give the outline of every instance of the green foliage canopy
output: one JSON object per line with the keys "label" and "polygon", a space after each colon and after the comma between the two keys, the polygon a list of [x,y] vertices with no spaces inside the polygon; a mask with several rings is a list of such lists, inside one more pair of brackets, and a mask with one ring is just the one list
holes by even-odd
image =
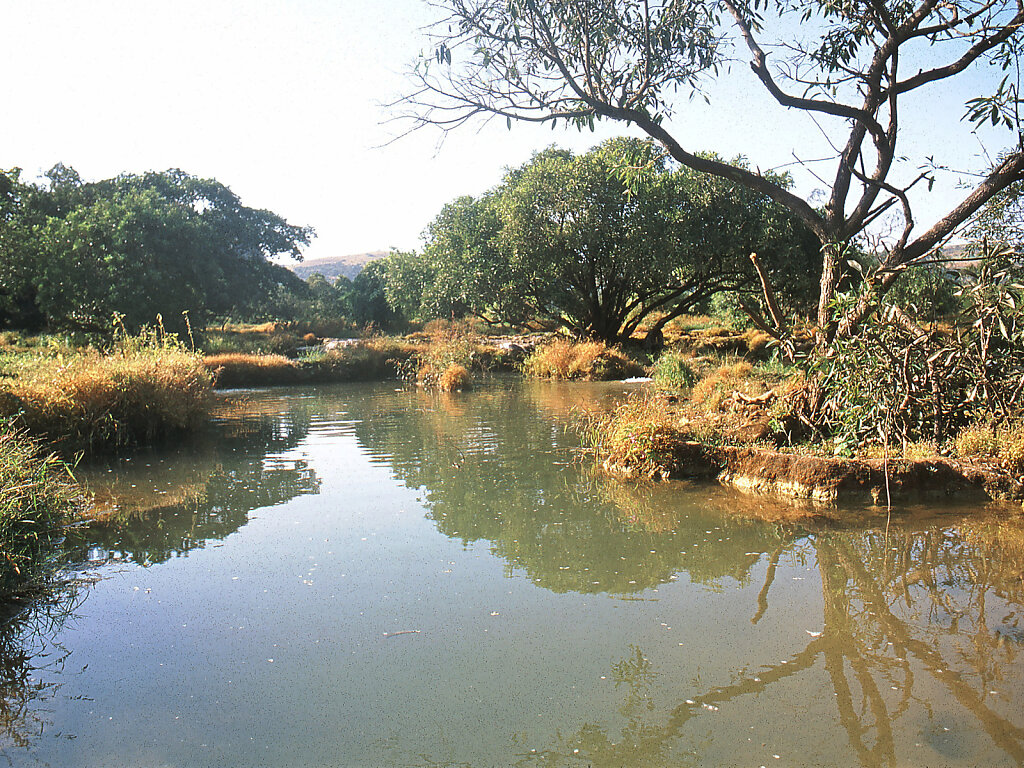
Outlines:
{"label": "green foliage canopy", "polygon": [[387,268],[388,297],[431,318],[470,313],[501,322],[523,324],[538,320],[610,342],[629,337],[646,320],[656,314],[651,331],[655,338],[672,318],[696,309],[718,292],[749,287],[755,279],[749,255],[755,251],[789,289],[786,297],[805,304],[813,292],[817,244],[812,234],[787,212],[764,196],[733,183],[670,164],[651,142],[613,138],[579,157],[564,149],[548,149],[507,174],[503,182],[478,199],[462,197],[447,205],[428,229],[424,255],[418,260],[406,254]]}
{"label": "green foliage canopy", "polygon": [[0,270],[5,278],[0,293],[0,325],[26,327],[34,320],[54,327],[93,331],[108,329],[115,312],[131,330],[153,322],[159,313],[168,327],[179,327],[186,310],[198,322],[217,315],[252,312],[282,288],[305,291],[305,285],[289,271],[268,261],[277,254],[301,257],[301,248],[309,243],[314,234],[311,228],[294,226],[272,212],[249,208],[227,187],[212,179],[201,179],[175,169],[160,173],[126,174],[96,183],[83,183],[75,170],[59,165],[48,173],[49,186],[23,185],[15,171],[4,174],[4,215],[0,222]]}
{"label": "green foliage canopy", "polygon": [[[478,117],[592,127],[595,120],[610,119],[634,125],[661,144],[677,162],[694,170],[734,181],[787,207],[815,233],[821,245],[818,322],[826,338],[853,333],[878,303],[871,295],[837,315],[834,310],[847,246],[880,217],[895,213],[896,231],[887,241],[881,271],[871,293],[882,295],[894,285],[903,267],[931,252],[1003,188],[1024,178],[1024,147],[1020,114],[1020,50],[1024,36],[1024,6],[1017,0],[849,0],[839,3],[828,0],[652,0],[640,3],[627,0],[438,0],[447,15],[434,27],[433,56],[424,57],[411,74],[416,85],[402,103],[414,126],[431,125],[450,131]],[[711,79],[738,76],[732,61],[746,57],[757,83],[780,108],[806,114],[809,128],[821,129],[834,152],[814,166],[824,190],[824,206],[813,205],[770,174],[700,154],[688,148],[672,120],[685,110],[685,96],[701,95]],[[964,92],[967,120],[1007,128],[1006,153],[944,217],[922,231],[915,226],[914,207],[935,179],[931,169],[903,156],[898,146],[919,93],[939,88]],[[759,125],[751,125],[749,145],[756,148],[759,130],[774,130],[770,114]],[[929,114],[929,120],[958,119],[953,109],[948,114]]]}

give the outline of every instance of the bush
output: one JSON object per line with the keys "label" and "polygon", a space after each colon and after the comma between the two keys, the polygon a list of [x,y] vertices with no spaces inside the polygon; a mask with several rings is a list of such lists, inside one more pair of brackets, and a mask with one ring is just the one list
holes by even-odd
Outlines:
{"label": "bush", "polygon": [[5,597],[38,574],[45,563],[47,553],[61,536],[64,527],[82,506],[83,498],[65,464],[52,455],[44,455],[36,442],[14,428],[10,423],[0,424],[0,598]]}
{"label": "bush", "polygon": [[471,388],[472,382],[472,378],[468,370],[461,364],[455,363],[446,368],[442,374],[438,383],[438,389],[443,392],[450,392],[463,390]]}
{"label": "bush", "polygon": [[[1024,297],[1020,265],[998,254],[983,260],[976,276],[965,283],[960,292],[963,309],[950,326],[921,327],[917,320],[895,305],[883,303],[855,337],[837,340],[827,356],[819,356],[812,367],[823,391],[818,410],[807,417],[833,436],[837,451],[847,453],[856,446],[871,441],[891,444],[926,441],[942,444],[969,424],[994,420],[1003,422],[1020,414],[1024,407]],[[841,298],[837,316],[858,297],[851,293]]]}
{"label": "bush", "polygon": [[602,342],[592,341],[576,343],[569,340],[560,338],[537,349],[523,361],[523,370],[526,375],[536,378],[563,379],[614,380],[642,375],[644,371],[638,363],[617,350],[608,347]]}
{"label": "bush", "polygon": [[475,356],[475,349],[468,339],[459,333],[456,328],[438,328],[434,341],[428,343],[406,361],[404,378],[425,387],[448,391],[468,388],[472,382],[470,372]]}

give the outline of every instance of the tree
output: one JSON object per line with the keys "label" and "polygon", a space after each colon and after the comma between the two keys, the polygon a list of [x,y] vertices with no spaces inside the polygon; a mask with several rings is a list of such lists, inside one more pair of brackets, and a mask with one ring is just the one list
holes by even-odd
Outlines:
{"label": "tree", "polygon": [[372,325],[381,330],[394,330],[404,325],[406,318],[388,303],[385,291],[385,276],[389,257],[372,261],[360,271],[352,282],[351,302],[352,306],[352,319],[361,326]]}
{"label": "tree", "polygon": [[8,171],[0,171],[0,328],[10,326],[35,330],[44,325],[44,319],[37,307],[36,292],[32,277],[38,263],[38,249],[32,230],[32,218],[26,211],[34,188],[22,182],[20,169],[15,168]]}
{"label": "tree", "polygon": [[[463,197],[446,206],[428,229],[428,240],[417,270],[388,268],[389,296],[412,292],[403,287],[410,281],[430,279],[421,296],[422,311],[433,316],[470,312],[482,317],[515,324],[539,320],[611,342],[628,338],[651,317],[650,340],[658,340],[665,324],[684,313],[693,311],[720,291],[739,289],[757,279],[749,255],[756,251],[760,265],[799,263],[809,275],[808,260],[818,253],[801,224],[765,196],[723,180],[670,166],[650,142],[615,138],[578,157],[568,151],[554,148],[539,153],[523,166],[509,171],[502,183],[477,200]],[[645,169],[626,178],[620,170],[628,165]],[[793,297],[801,281],[789,280]]]}
{"label": "tree", "polygon": [[[787,207],[813,231],[822,245],[818,318],[824,340],[853,333],[904,269],[937,247],[996,194],[1024,176],[1024,144],[1019,113],[1019,57],[1024,9],[1020,0],[804,0],[587,0],[444,0],[435,4],[448,14],[436,27],[434,54],[415,67],[416,91],[403,100],[416,125],[432,124],[449,131],[478,116],[502,117],[507,121],[566,122],[585,127],[602,118],[633,124],[659,142],[676,161],[694,170],[736,182]],[[743,47],[757,81],[781,108],[802,111],[824,131],[835,150],[823,208],[815,207],[766,173],[693,152],[680,141],[672,126],[677,91],[697,95],[711,78],[727,76],[733,40]],[[965,107],[970,120],[1007,127],[1014,136],[1012,146],[951,211],[923,232],[915,231],[913,197],[934,178],[928,171],[908,171],[896,145],[901,134],[901,116],[918,92],[969,72],[974,73],[964,85],[974,90]],[[868,292],[839,317],[832,310],[847,247],[878,218],[893,210],[902,214],[902,229],[888,241]]]}
{"label": "tree", "polygon": [[278,299],[281,291],[305,290],[305,285],[292,272],[268,260],[283,253],[297,258],[314,234],[311,228],[293,226],[272,212],[245,207],[232,191],[215,180],[198,178],[174,169],[162,173],[128,174],[95,183],[83,183],[75,170],[59,164],[48,172],[49,187],[27,186],[20,191],[14,225],[5,226],[0,245],[0,272],[13,277],[0,292],[0,324],[26,327],[26,303],[52,326],[95,331],[108,330],[115,312],[130,329],[154,322],[158,313],[169,328],[181,328],[186,310],[196,322],[230,314],[251,316]]}

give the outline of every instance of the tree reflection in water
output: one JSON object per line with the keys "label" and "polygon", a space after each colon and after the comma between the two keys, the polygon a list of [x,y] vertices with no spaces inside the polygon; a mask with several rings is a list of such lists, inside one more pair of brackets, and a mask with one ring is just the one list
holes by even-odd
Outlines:
{"label": "tree reflection in water", "polygon": [[[894,525],[888,529],[846,530],[827,524],[797,529],[770,555],[766,578],[752,620],[756,623],[769,610],[774,564],[809,544],[823,585],[823,630],[783,663],[739,672],[729,684],[696,691],[661,718],[651,703],[648,690],[660,676],[638,647],[611,668],[612,679],[626,691],[620,711],[628,722],[616,735],[598,724],[585,724],[579,730],[528,756],[527,763],[557,766],[580,759],[593,766],[699,764],[703,748],[686,727],[695,719],[823,667],[832,686],[836,720],[846,734],[854,759],[836,756],[836,762],[876,767],[907,763],[907,732],[920,726],[921,708],[929,720],[938,718],[937,709],[956,709],[961,735],[977,728],[1008,764],[1024,764],[1024,720],[1012,697],[1001,695],[1004,684],[1020,693],[1018,658],[1024,639],[1021,622],[1024,593],[1024,526],[1020,519],[994,519],[981,523],[970,519],[922,526]],[[955,737],[946,737],[937,723],[917,734],[939,753],[959,750]],[[903,730],[902,751],[896,729]]]}
{"label": "tree reflection in water", "polygon": [[[487,540],[493,553],[553,592],[638,594],[685,574],[690,581],[717,590],[728,577],[741,586],[750,583],[755,567],[764,566],[764,579],[750,611],[751,632],[770,613],[773,582],[780,565],[812,566],[821,581],[823,614],[804,648],[778,665],[733,671],[729,684],[696,690],[666,714],[660,714],[650,691],[659,681],[670,681],[637,646],[608,675],[624,695],[619,711],[627,723],[613,735],[607,726],[592,722],[546,746],[522,755],[523,764],[605,766],[699,764],[711,735],[698,737],[697,718],[822,672],[830,683],[835,712],[831,720],[844,730],[852,753],[838,762],[884,767],[912,760],[914,739],[927,740],[938,755],[959,747],[938,725],[921,727],[952,703],[958,711],[960,738],[974,728],[1011,764],[1024,764],[1024,717],[1013,707],[1014,697],[994,693],[1004,682],[1019,694],[1022,686],[1015,665],[1024,640],[1021,611],[1024,594],[1024,527],[1018,517],[907,517],[884,528],[872,512],[843,511],[844,523],[830,517],[796,520],[804,511],[789,505],[716,492],[702,514],[679,510],[677,489],[624,485],[595,477],[564,462],[565,440],[546,411],[565,416],[563,403],[547,404],[543,388],[492,392],[475,396],[471,405],[416,392],[413,406],[383,413],[356,426],[358,436],[376,454],[390,457],[394,472],[409,486],[423,489],[428,515],[442,532],[465,543]],[[525,466],[519,459],[524,453],[547,458]],[[513,429],[505,425],[509,411],[520,415]],[[514,401],[533,400],[528,409]]]}
{"label": "tree reflection in water", "polygon": [[163,562],[230,535],[247,523],[251,510],[281,504],[300,495],[318,493],[321,480],[304,459],[283,456],[306,438],[310,429],[310,411],[293,407],[282,414],[279,399],[232,402],[223,406],[218,415],[220,425],[215,439],[201,439],[170,456],[154,451],[112,461],[81,474],[98,501],[92,524],[76,531],[71,541],[74,560],[92,562],[126,560],[145,565]]}

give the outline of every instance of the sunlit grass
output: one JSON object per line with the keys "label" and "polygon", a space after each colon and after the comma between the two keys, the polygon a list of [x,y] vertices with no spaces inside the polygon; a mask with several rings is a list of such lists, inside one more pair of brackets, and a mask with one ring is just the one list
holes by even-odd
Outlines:
{"label": "sunlit grass", "polygon": [[1000,467],[1015,474],[1024,473],[1024,420],[1003,424],[988,423],[971,425],[960,432],[954,442],[955,455],[964,458],[986,459],[998,463]]}
{"label": "sunlit grass", "polygon": [[641,365],[617,350],[597,341],[574,342],[562,337],[536,349],[523,363],[523,371],[528,377],[538,378],[572,380],[582,379],[591,380],[614,380],[643,375],[644,370]]}
{"label": "sunlit grass", "polygon": [[200,357],[174,344],[147,343],[129,340],[108,352],[89,350],[25,357],[10,372],[14,374],[0,383],[0,415],[12,418],[31,433],[40,436],[64,452],[86,449],[99,449],[150,442],[175,433],[192,429],[205,418],[212,390],[212,379]]}

